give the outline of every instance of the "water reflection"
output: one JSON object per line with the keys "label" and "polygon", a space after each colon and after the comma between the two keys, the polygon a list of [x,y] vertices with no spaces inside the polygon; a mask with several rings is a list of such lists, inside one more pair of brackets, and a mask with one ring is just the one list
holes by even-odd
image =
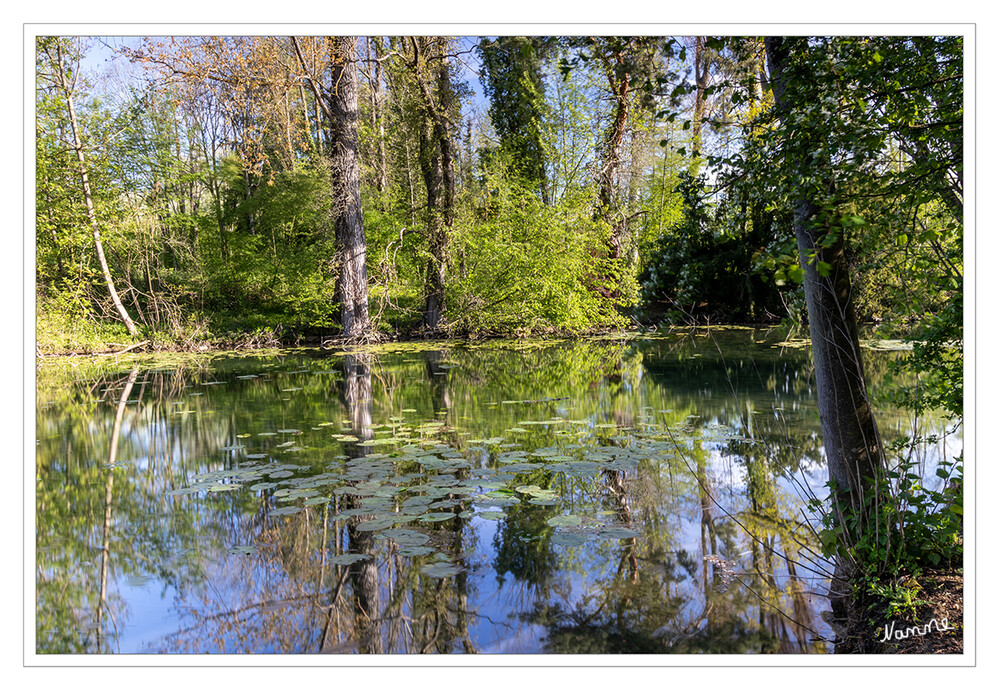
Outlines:
{"label": "water reflection", "polygon": [[[110,363],[65,372],[43,368],[38,375],[36,646],[40,653],[168,652],[173,653],[823,653],[831,650],[822,618],[825,573],[802,515],[803,495],[823,489],[824,467],[806,352],[776,348],[763,333],[746,330],[680,338],[475,347],[399,345],[393,353],[329,355],[301,352],[264,357],[220,357],[199,365],[123,369]],[[885,436],[908,432],[911,419],[882,405]],[[868,357],[875,390],[889,355]],[[960,437],[951,437],[928,456],[959,452]],[[944,431],[941,419],[921,419],[925,430]]]}

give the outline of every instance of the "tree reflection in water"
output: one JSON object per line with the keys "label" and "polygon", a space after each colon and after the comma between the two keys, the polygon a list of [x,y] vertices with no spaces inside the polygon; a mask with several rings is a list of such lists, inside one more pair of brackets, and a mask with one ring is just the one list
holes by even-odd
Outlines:
{"label": "tree reflection in water", "polygon": [[631,341],[435,347],[398,345],[397,352],[339,354],[301,353],[213,360],[192,366],[39,373],[36,509],[37,650],[44,652],[299,653],[818,653],[831,651],[821,613],[824,572],[808,551],[814,541],[802,517],[801,487],[821,487],[825,475],[805,356],[758,343],[766,334],[736,330],[714,342],[695,336]]}

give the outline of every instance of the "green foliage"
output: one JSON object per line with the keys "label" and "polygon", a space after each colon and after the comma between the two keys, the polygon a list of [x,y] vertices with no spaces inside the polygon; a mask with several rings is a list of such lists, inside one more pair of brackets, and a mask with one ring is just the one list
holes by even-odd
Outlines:
{"label": "green foliage", "polygon": [[[799,325],[805,307],[797,286],[802,274],[789,233],[790,182],[798,179],[784,164],[791,147],[813,145],[818,169],[832,171],[822,220],[848,240],[859,315],[897,336],[920,324],[910,365],[921,373],[918,404],[960,410],[961,218],[953,201],[960,176],[961,41],[951,38],[853,37],[795,40],[793,77],[806,80],[803,104],[787,127],[778,124],[755,80],[761,66],[758,40],[707,38],[704,45],[712,69],[698,165],[688,156],[693,128],[686,112],[693,88],[679,71],[688,51],[678,39],[500,37],[481,41],[478,51],[491,118],[480,129],[458,109],[468,93],[451,60],[449,117],[457,185],[446,263],[448,308],[456,333],[560,332],[621,325],[621,315],[641,299],[635,315],[647,321],[711,320],[769,321],[787,314]],[[160,342],[255,329],[327,335],[338,330],[328,169],[322,163],[317,105],[307,91],[292,89],[279,104],[240,83],[216,91],[156,78],[110,90],[93,87],[75,65],[87,45],[61,38],[69,72],[77,81],[77,109],[111,272],[136,322]],[[427,113],[406,37],[370,39],[382,60],[362,81],[361,112],[365,177],[362,189],[372,316],[383,331],[414,331],[421,321],[430,256],[420,142],[427,132]],[[95,261],[72,152],[65,141],[66,105],[51,83],[51,55],[39,50],[36,101],[37,279],[49,324],[69,322],[82,299],[95,320],[112,314]],[[618,106],[610,89],[628,73],[630,103],[609,207],[599,213],[598,186],[607,133]],[[715,175],[710,196],[692,177],[680,183],[676,172],[706,164]],[[732,122],[746,126],[725,157],[708,153],[719,133],[733,134]],[[246,119],[223,108],[226,94],[249,99]],[[264,69],[256,76],[270,87],[280,86]]]}
{"label": "green foliage", "polygon": [[482,39],[476,49],[482,63],[481,82],[490,104],[488,112],[493,126],[500,138],[500,145],[516,163],[515,170],[528,183],[544,190],[543,197],[547,196],[546,165],[542,135],[542,121],[544,117],[545,95],[541,64],[551,47],[551,40],[543,37],[524,37],[500,36],[493,39]]}
{"label": "green foliage", "polygon": [[686,322],[705,318],[717,321],[766,321],[784,312],[778,287],[784,282],[767,252],[774,230],[775,220],[773,214],[758,213],[751,217],[745,213],[740,219],[737,206],[729,202],[712,209],[705,191],[703,176],[695,178],[683,171],[676,189],[683,200],[683,218],[659,236],[646,255],[646,265],[639,278],[642,288],[642,302],[638,313],[643,320],[676,322]]}
{"label": "green foliage", "polygon": [[609,230],[592,218],[589,194],[563,195],[557,203],[546,206],[530,188],[500,171],[487,173],[485,184],[491,193],[488,204],[476,217],[465,217],[456,232],[454,254],[462,258],[452,288],[452,320],[459,331],[482,333],[511,332],[541,334],[555,332],[583,331],[622,322],[616,308],[623,300],[606,297],[620,291],[626,277],[619,264],[601,256]]}
{"label": "green foliage", "polygon": [[[920,415],[940,406],[953,418],[962,415],[962,176],[961,135],[962,47],[960,39],[923,37],[778,38],[772,46],[786,81],[772,86],[783,93],[782,110],[765,112],[747,127],[745,148],[735,157],[732,180],[745,180],[775,207],[816,209],[808,220],[820,247],[846,246],[855,306],[862,317],[885,320],[882,331],[912,338],[913,352],[894,367],[897,378],[917,381],[896,397]],[[834,508],[826,516],[821,535],[825,553],[855,565],[854,586],[900,609],[912,609],[917,599],[902,583],[901,576],[918,573],[922,568],[953,566],[961,556],[961,464],[956,465],[949,489],[934,491],[924,485],[914,465],[904,461],[853,497],[856,509]],[[794,281],[789,262],[783,277]],[[833,501],[845,496],[834,486]],[[815,262],[815,256],[802,256],[801,262]],[[818,274],[828,269],[818,262]]]}
{"label": "green foliage", "polygon": [[131,338],[124,324],[109,320],[100,319],[93,311],[89,300],[80,291],[68,289],[53,291],[49,297],[40,295],[36,303],[36,345],[40,351],[48,353],[81,352],[101,351],[107,348],[109,343],[123,344],[130,342]]}
{"label": "green foliage", "polygon": [[[201,252],[207,271],[206,307],[224,314],[267,313],[275,319],[270,325],[281,324],[298,327],[331,327],[334,304],[334,280],[329,258],[332,254],[331,232],[325,227],[328,202],[325,189],[328,185],[325,170],[320,166],[307,166],[274,173],[249,196],[242,184],[241,172],[233,161],[228,167],[230,177],[227,186],[238,198],[230,204],[225,233],[226,255],[222,253],[211,232],[203,232]],[[209,229],[215,218],[203,217],[202,228]]]}
{"label": "green foliage", "polygon": [[[940,462],[932,480],[943,485],[939,490],[930,488],[914,462],[902,461],[866,488],[861,504],[856,510],[846,506],[845,499],[839,501],[839,508],[824,512],[819,536],[824,556],[841,558],[854,567],[853,585],[861,592],[876,596],[894,610],[914,613],[915,600],[909,578],[919,576],[924,570],[960,566],[963,549],[963,460],[959,458],[954,462]],[[811,508],[824,510],[824,502],[814,498]],[[830,482],[831,496],[843,495]]]}

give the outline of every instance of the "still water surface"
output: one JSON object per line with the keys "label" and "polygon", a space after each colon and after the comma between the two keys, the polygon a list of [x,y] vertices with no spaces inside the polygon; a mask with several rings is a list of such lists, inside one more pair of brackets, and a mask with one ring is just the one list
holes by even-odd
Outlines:
{"label": "still water surface", "polygon": [[[780,346],[778,334],[752,329],[719,329],[661,337],[536,343],[509,342],[396,344],[366,353],[305,351],[217,356],[158,366],[141,361],[45,365],[37,372],[36,581],[36,649],[38,653],[632,653],[830,653],[833,633],[824,621],[826,580],[805,515],[809,495],[825,496],[826,473],[807,349]],[[911,417],[880,404],[882,433],[889,439],[913,432]],[[873,395],[894,353],[866,353]],[[959,454],[961,438],[953,433],[928,452],[927,463]],[[943,422],[928,418],[922,432],[944,432]]]}

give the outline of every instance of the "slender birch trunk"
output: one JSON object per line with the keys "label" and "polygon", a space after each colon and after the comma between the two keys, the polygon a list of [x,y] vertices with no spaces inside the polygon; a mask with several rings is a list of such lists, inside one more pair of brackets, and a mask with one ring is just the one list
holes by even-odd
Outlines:
{"label": "slender birch trunk", "polygon": [[66,79],[61,47],[57,42],[58,72],[60,86],[66,97],[73,140],[73,146],[77,157],[84,195],[87,217],[92,229],[95,251],[111,298],[119,315],[124,322],[130,334],[134,337],[138,335],[138,330],[121,301],[113,281],[106,259],[100,235],[99,223],[95,212],[89,180],[87,167],[79,132],[72,95],[72,91]]}

